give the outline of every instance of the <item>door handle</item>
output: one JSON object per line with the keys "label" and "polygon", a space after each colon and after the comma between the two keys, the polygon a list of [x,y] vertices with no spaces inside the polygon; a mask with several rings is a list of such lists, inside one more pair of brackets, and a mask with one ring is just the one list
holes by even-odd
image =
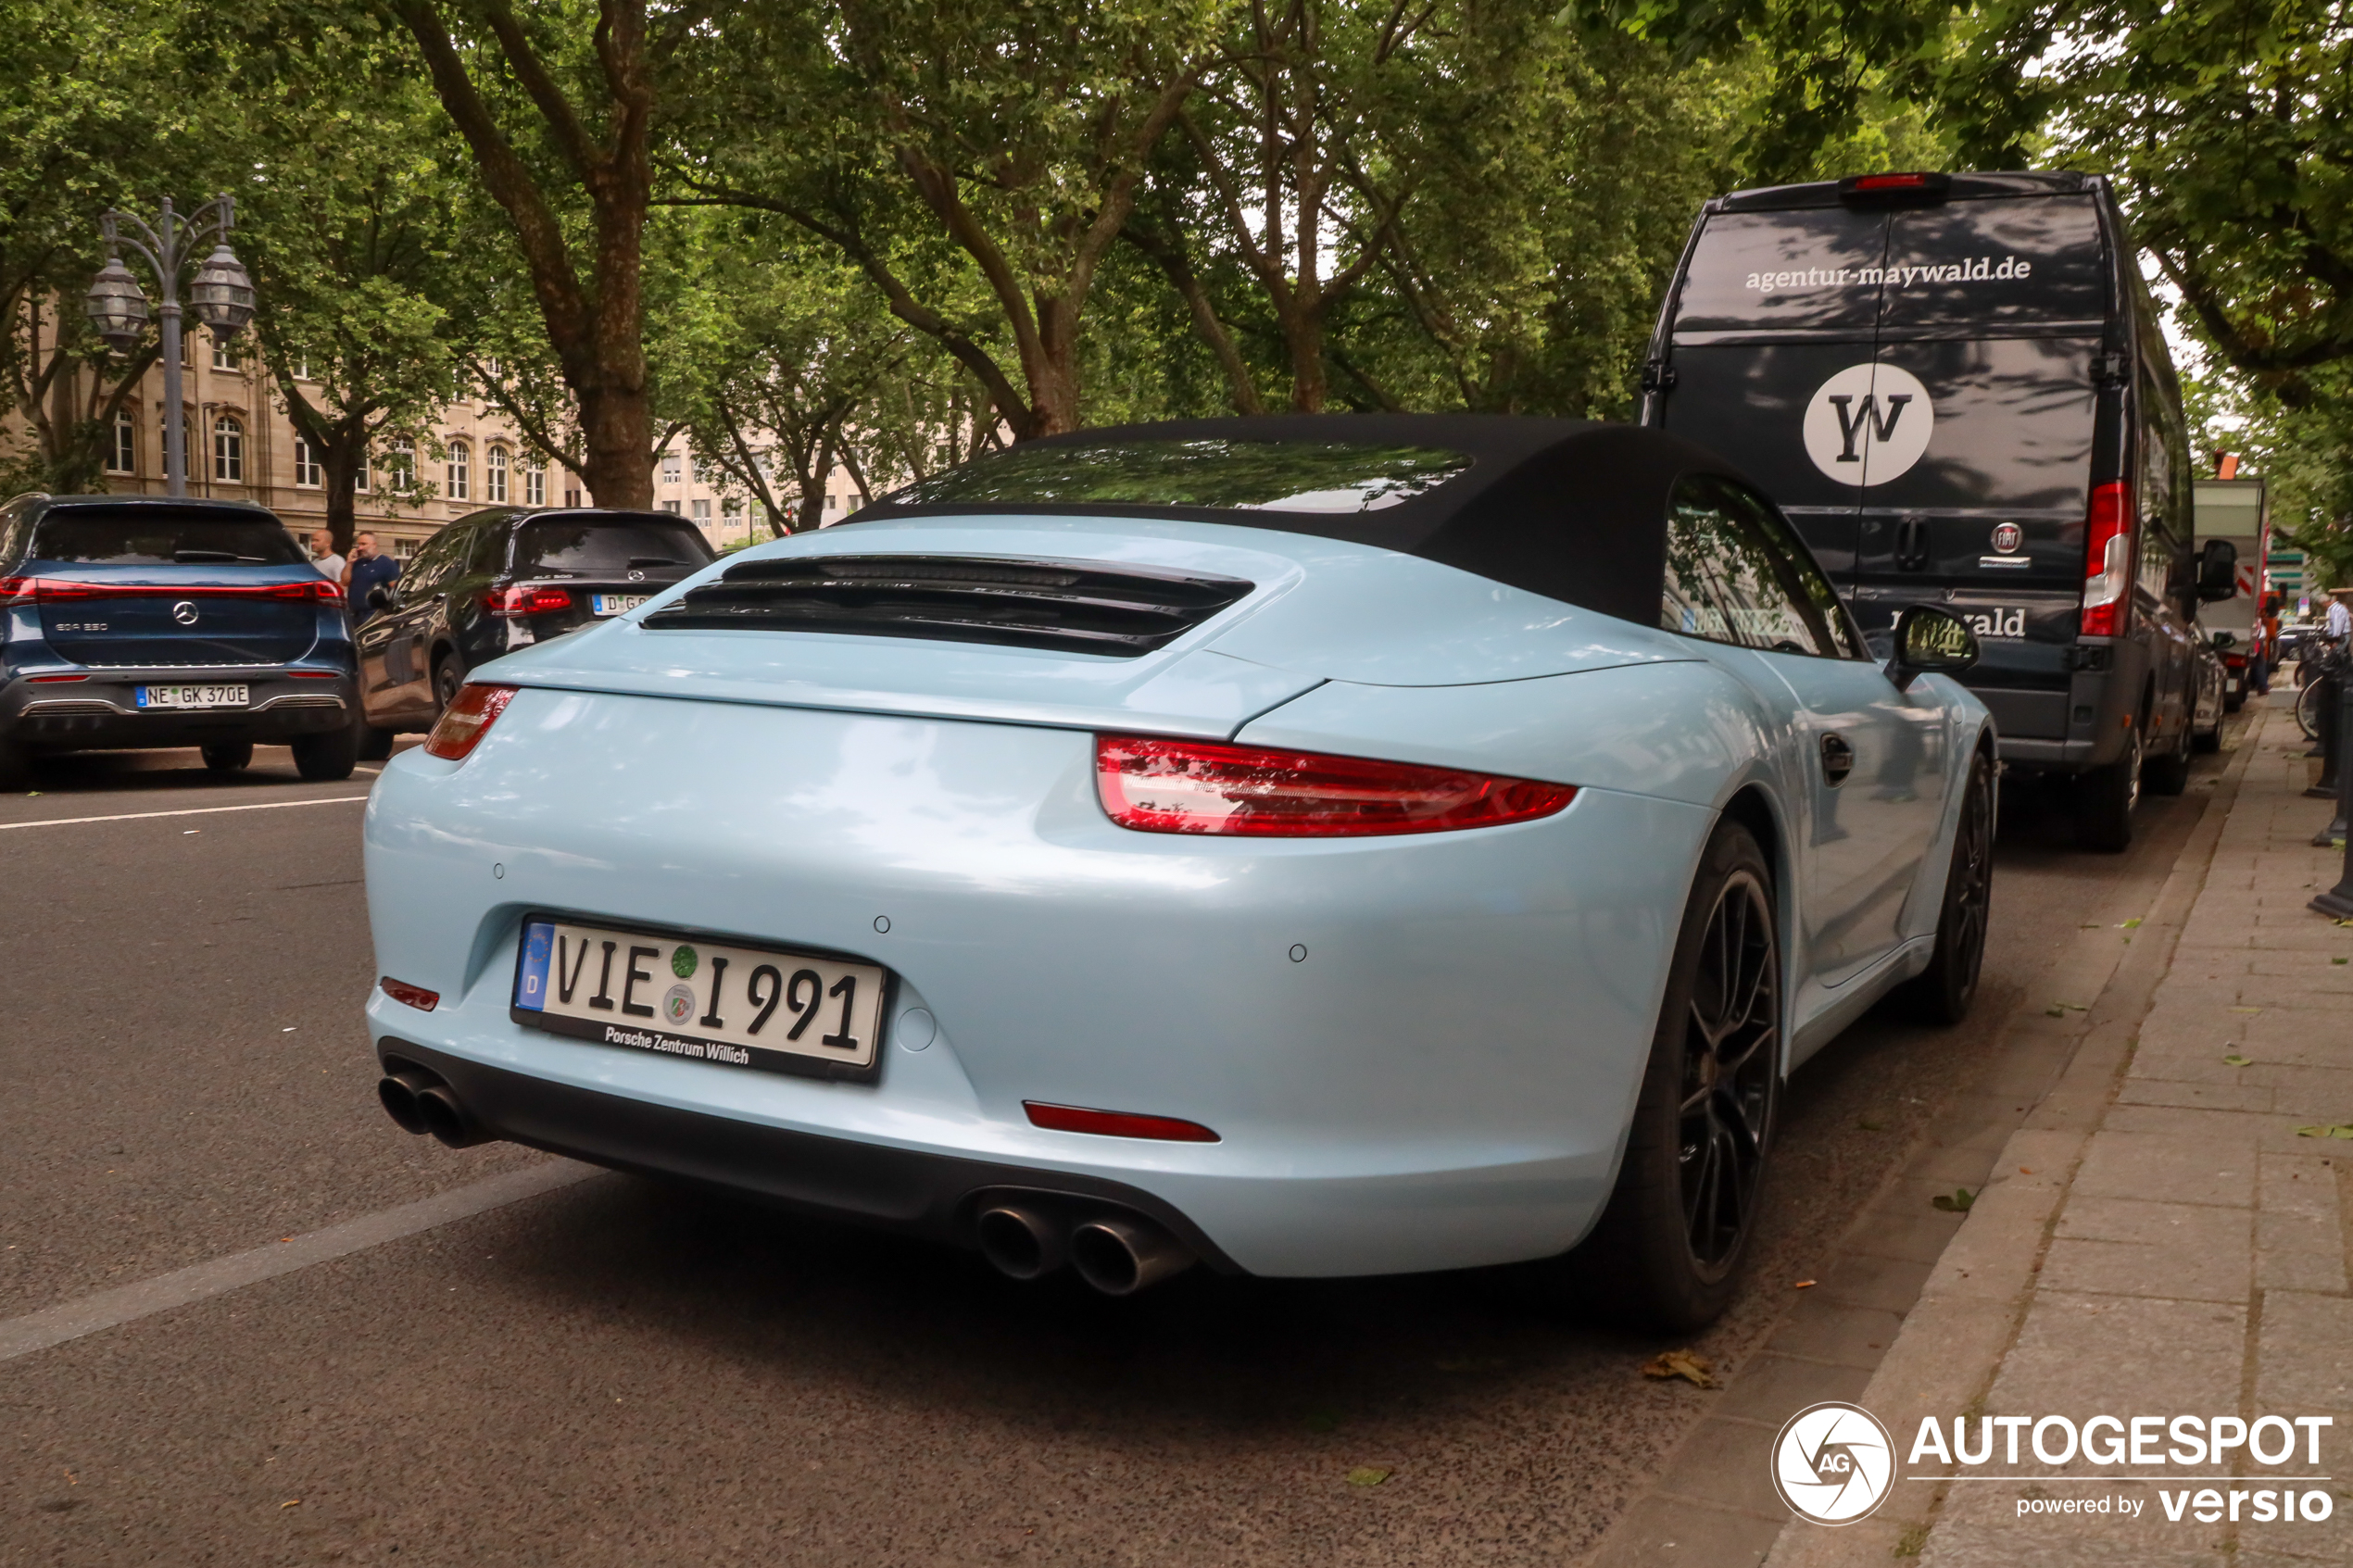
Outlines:
{"label": "door handle", "polygon": [[1826,782],[1833,788],[1843,784],[1854,768],[1855,754],[1850,745],[1836,733],[1825,733],[1820,741],[1821,764]]}
{"label": "door handle", "polygon": [[1906,517],[1896,525],[1895,563],[1900,570],[1912,571],[1925,570],[1931,562],[1926,520]]}

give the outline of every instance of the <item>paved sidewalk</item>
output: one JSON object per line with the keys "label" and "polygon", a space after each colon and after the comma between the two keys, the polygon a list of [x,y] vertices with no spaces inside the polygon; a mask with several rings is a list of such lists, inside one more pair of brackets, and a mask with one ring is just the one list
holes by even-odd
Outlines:
{"label": "paved sidewalk", "polygon": [[[2219,842],[2144,1019],[2118,1021],[2116,1049],[2098,1049],[2096,1028],[2043,1108],[2013,1136],[1860,1402],[1895,1434],[1900,1481],[1874,1517],[1835,1531],[1793,1520],[1768,1559],[1774,1568],[1830,1568],[1912,1559],[1926,1568],[2268,1567],[2353,1562],[2353,1294],[2347,1294],[2347,1221],[2353,1216],[2353,1141],[2298,1134],[2353,1122],[2353,935],[2304,905],[2337,879],[2341,857],[2309,846],[2329,808],[2301,796],[2310,771],[2290,714],[2258,713],[2227,775]],[[1923,1417],[1965,1415],[1974,1440],[1982,1416],[2332,1416],[2312,1465],[2299,1438],[2295,1463],[2265,1466],[2238,1447],[2218,1464],[2041,1462],[2024,1447],[2018,1463],[1907,1462]],[[2179,1502],[2192,1475],[2221,1492],[2273,1486],[2289,1474],[2334,1477],[2296,1486],[2329,1493],[2327,1520],[2255,1523],[2253,1500],[2210,1524]],[[2047,1514],[2037,1504],[2105,1501],[2106,1512]],[[2171,1492],[2183,1516],[2171,1522],[2159,1491]]]}

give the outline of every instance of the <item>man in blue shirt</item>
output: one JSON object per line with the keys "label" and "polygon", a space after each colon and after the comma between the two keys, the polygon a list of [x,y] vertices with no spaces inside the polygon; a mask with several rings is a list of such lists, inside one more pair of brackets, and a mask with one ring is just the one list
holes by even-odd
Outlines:
{"label": "man in blue shirt", "polygon": [[399,564],[392,558],[379,553],[376,539],[372,533],[362,532],[356,536],[351,560],[345,575],[345,584],[355,623],[363,623],[380,612],[368,603],[370,592],[377,586],[390,586],[399,576]]}

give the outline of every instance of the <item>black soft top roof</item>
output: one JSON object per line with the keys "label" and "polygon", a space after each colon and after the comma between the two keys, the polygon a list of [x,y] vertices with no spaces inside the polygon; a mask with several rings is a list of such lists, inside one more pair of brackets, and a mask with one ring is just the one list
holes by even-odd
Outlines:
{"label": "black soft top roof", "polygon": [[1059,515],[1181,518],[1344,540],[1434,560],[1524,590],[1644,624],[1655,620],[1665,566],[1666,522],[1672,492],[1686,474],[1714,474],[1747,483],[1734,468],[1692,444],[1656,429],[1595,421],[1489,415],[1353,414],[1242,417],[1096,428],[1024,444],[1076,446],[1191,441],[1336,443],[1444,448],[1471,458],[1468,469],[1423,493],[1376,510],[1342,513],[1099,503],[1014,504],[992,502],[900,505],[886,496],[837,527],[882,518],[936,515]]}

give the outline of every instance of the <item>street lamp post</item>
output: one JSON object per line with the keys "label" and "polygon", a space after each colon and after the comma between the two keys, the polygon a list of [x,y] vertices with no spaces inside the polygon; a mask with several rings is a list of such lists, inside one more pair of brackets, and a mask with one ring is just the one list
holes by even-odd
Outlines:
{"label": "street lamp post", "polygon": [[233,197],[223,193],[184,218],[176,215],[170,199],[163,200],[157,224],[151,226],[137,216],[109,209],[99,221],[110,255],[85,298],[85,310],[101,337],[114,349],[126,352],[138,345],[149,321],[149,305],[137,281],[120,259],[125,245],[145,257],[159,284],[161,347],[165,371],[165,445],[168,495],[185,495],[187,461],[182,374],[182,307],[179,295],[179,273],[208,237],[216,246],[190,282],[189,302],[198,319],[220,340],[234,336],[254,315],[254,290],[247,273],[228,246],[234,216]]}

